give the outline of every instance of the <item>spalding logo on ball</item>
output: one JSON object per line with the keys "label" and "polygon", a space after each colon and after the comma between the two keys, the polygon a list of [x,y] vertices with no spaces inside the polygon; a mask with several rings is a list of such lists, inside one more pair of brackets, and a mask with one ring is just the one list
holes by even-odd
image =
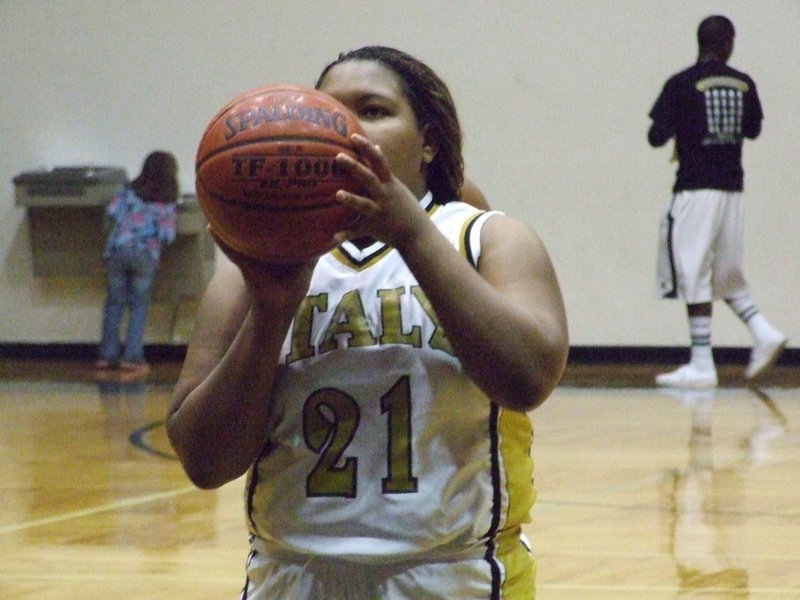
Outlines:
{"label": "spalding logo on ball", "polygon": [[224,106],[210,122],[200,142],[196,159],[196,189],[199,201],[213,233],[225,244],[239,253],[273,264],[294,264],[308,261],[330,250],[335,244],[333,235],[351,226],[357,217],[356,213],[336,201],[335,194],[338,189],[357,190],[357,183],[336,167],[334,157],[341,152],[356,156],[349,138],[355,132],[364,134],[357,120],[345,106],[332,97],[316,89],[294,85],[276,85],[252,90],[238,96]]}

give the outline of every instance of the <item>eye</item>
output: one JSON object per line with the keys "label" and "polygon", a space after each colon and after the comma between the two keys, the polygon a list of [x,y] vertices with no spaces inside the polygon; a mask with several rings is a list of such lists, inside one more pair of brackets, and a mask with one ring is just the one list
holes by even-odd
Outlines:
{"label": "eye", "polygon": [[359,117],[369,120],[376,120],[387,116],[391,113],[383,106],[376,103],[370,103],[362,106],[358,111]]}

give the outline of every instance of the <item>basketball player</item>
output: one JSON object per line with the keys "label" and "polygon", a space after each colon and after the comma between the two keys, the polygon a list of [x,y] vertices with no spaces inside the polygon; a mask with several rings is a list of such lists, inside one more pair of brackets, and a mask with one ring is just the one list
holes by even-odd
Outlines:
{"label": "basketball player", "polygon": [[674,137],[679,164],[671,202],[662,224],[659,254],[659,289],[664,298],[680,298],[686,302],[691,342],[691,361],[672,372],[657,375],[658,385],[693,388],[714,387],[718,381],[712,352],[711,337],[712,301],[721,297],[749,328],[755,343],[744,376],[750,380],[758,378],[775,362],[787,343],[787,338],[767,321],[751,298],[742,270],[744,216],[742,203],[743,175],[741,156],[743,138],[756,138],[761,130],[762,110],[754,82],[749,76],[726,65],[733,49],[735,31],[732,22],[723,16],[710,16],[698,28],[699,57],[695,65],[668,79],[650,114],[652,122],[648,135],[649,143],[656,148]]}
{"label": "basketball player", "polygon": [[362,214],[352,231],[342,232],[340,246],[313,263],[296,267],[272,267],[229,253],[203,299],[167,423],[168,434],[190,478],[201,488],[214,488],[247,473],[245,500],[252,547],[242,599],[534,599],[535,563],[521,531],[533,502],[530,411],[544,402],[561,378],[568,350],[566,317],[556,276],[542,242],[526,225],[500,213],[479,210],[456,199],[463,180],[460,125],[447,87],[427,66],[397,49],[368,47],[342,55],[322,72],[316,87],[337,98],[356,114],[367,136],[352,137],[363,164],[339,154],[338,166],[352,173],[363,187],[363,196],[340,191],[337,198]]}

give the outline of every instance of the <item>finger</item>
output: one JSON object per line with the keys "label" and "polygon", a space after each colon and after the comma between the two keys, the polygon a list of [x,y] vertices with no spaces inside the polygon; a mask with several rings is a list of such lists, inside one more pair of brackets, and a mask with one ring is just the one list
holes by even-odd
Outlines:
{"label": "finger", "polygon": [[345,173],[358,182],[361,192],[370,196],[374,196],[380,192],[382,183],[378,176],[370,166],[358,161],[348,154],[340,153],[335,158],[337,168],[343,173]]}
{"label": "finger", "polygon": [[360,156],[366,160],[370,168],[382,182],[388,182],[391,177],[391,171],[386,158],[379,146],[370,142],[368,138],[359,134],[352,134],[351,139]]}
{"label": "finger", "polygon": [[360,215],[367,216],[375,212],[378,208],[376,203],[369,198],[344,190],[337,190],[335,197],[337,201],[359,213],[359,217],[353,224],[357,223],[360,219]]}

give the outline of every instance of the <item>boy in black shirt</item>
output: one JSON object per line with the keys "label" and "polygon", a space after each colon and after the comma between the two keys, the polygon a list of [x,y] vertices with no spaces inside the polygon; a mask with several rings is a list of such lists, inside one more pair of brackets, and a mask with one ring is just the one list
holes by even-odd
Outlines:
{"label": "boy in black shirt", "polygon": [[788,339],[767,321],[752,301],[742,269],[743,241],[742,173],[741,152],[743,139],[758,137],[763,115],[754,80],[726,64],[733,50],[735,31],[732,22],[722,15],[705,18],[698,28],[698,63],[668,79],[649,115],[652,121],[647,140],[653,147],[662,146],[671,138],[675,138],[675,150],[679,164],[671,202],[663,224],[659,254],[659,286],[662,297],[681,298],[687,305],[691,342],[691,361],[677,370],[656,376],[658,385],[696,388],[717,386],[717,377],[711,347],[711,320],[713,300],[723,298],[749,329],[755,341],[745,376],[749,380],[757,378],[776,362]]}

